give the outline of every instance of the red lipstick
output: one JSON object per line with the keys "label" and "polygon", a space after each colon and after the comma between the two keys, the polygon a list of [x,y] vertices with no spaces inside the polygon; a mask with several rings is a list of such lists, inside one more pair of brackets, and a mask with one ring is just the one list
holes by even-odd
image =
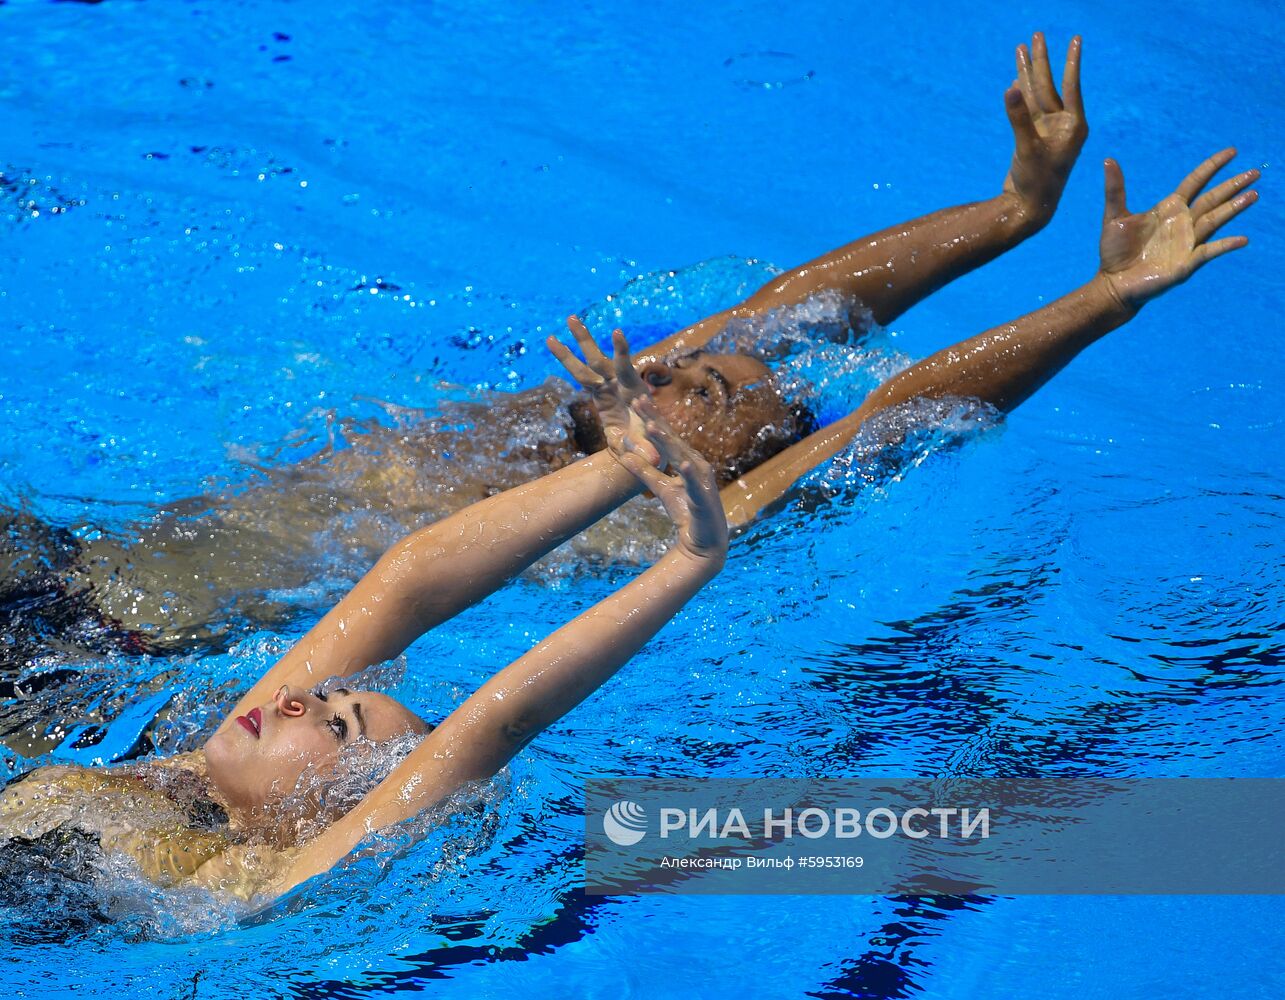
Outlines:
{"label": "red lipstick", "polygon": [[261,737],[262,723],[262,713],[261,709],[256,707],[249,712],[247,716],[238,716],[236,721],[249,731],[257,738]]}

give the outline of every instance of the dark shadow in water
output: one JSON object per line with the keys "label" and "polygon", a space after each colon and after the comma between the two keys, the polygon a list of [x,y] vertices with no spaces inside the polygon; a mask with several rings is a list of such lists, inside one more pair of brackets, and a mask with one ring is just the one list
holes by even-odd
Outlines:
{"label": "dark shadow in water", "polygon": [[[560,907],[552,917],[535,926],[508,945],[472,944],[462,941],[398,959],[410,968],[366,973],[358,983],[330,980],[291,984],[290,993],[304,1000],[347,998],[396,993],[431,980],[456,978],[466,967],[481,963],[527,961],[534,955],[545,955],[586,938],[600,921],[593,915],[621,901],[614,897],[589,896],[579,889],[559,895]],[[874,928],[869,934],[869,948],[862,955],[841,961],[842,972],[813,990],[797,983],[799,995],[827,999],[840,997],[903,998],[922,993],[915,976],[928,970],[930,963],[915,953],[941,934],[942,925],[960,912],[974,911],[995,901],[983,896],[939,896],[926,897],[888,896],[896,918]],[[481,938],[489,912],[470,918],[452,917],[434,929],[444,938]],[[574,844],[560,855],[559,865],[583,864],[583,848]],[[783,907],[791,904],[791,896],[778,900]]]}
{"label": "dark shadow in water", "polygon": [[0,912],[3,916],[5,945],[10,946],[53,944],[65,945],[109,923],[110,919],[104,908],[104,899],[96,882],[95,861],[102,855],[97,838],[78,829],[59,826],[38,837],[0,839]]}
{"label": "dark shadow in water", "polygon": [[[356,997],[399,992],[431,980],[457,978],[467,967],[481,963],[527,961],[534,955],[549,955],[561,947],[583,941],[605,919],[604,910],[625,904],[629,897],[587,895],[582,889],[572,889],[558,894],[559,909],[505,946],[469,943],[486,939],[486,927],[497,911],[484,911],[468,915],[426,916],[426,925],[451,942],[421,953],[397,958],[409,968],[365,973],[358,982],[331,980],[290,984],[290,994],[307,1000]],[[842,972],[810,992],[798,983],[799,995],[827,998],[842,996],[901,998],[921,991],[914,981],[916,970],[926,970],[929,962],[915,957],[915,951],[940,935],[943,923],[956,914],[989,905],[994,899],[980,896],[886,896],[895,918],[866,931],[869,950],[854,958],[842,960]],[[543,865],[559,871],[580,871],[586,862],[583,844],[571,844]],[[501,853],[508,856],[519,853],[528,834],[522,832],[505,843]],[[676,886],[692,877],[689,873],[675,871],[668,880]],[[582,805],[566,800],[558,805],[566,810],[578,812]],[[791,905],[792,897],[784,896],[775,901],[784,907]]]}
{"label": "dark shadow in water", "polygon": [[842,972],[815,990],[806,991],[802,995],[828,1000],[836,998],[869,998],[873,1000],[912,997],[923,993],[923,987],[915,983],[916,974],[927,971],[931,963],[915,956],[915,950],[928,944],[928,939],[940,935],[940,929],[934,923],[947,921],[957,913],[975,910],[994,902],[994,898],[979,896],[941,896],[923,897],[895,896],[887,899],[896,906],[894,914],[901,919],[886,923],[871,936],[869,948],[863,955],[842,961]]}
{"label": "dark shadow in water", "polygon": [[114,653],[141,654],[150,651],[142,634],[126,630],[97,610],[90,589],[69,587],[68,576],[81,549],[73,533],[44,523],[24,513],[0,508],[0,683],[13,682],[32,661],[60,651],[72,650],[102,655]]}
{"label": "dark shadow in water", "polygon": [[[590,897],[579,889],[560,895],[560,907],[553,916],[532,927],[509,945],[467,943],[468,938],[482,940],[487,922],[495,913],[491,911],[465,916],[454,915],[437,919],[431,914],[425,918],[442,937],[456,941],[417,955],[399,957],[409,968],[363,974],[360,987],[336,979],[290,984],[291,995],[310,1000],[325,998],[356,998],[377,993],[396,993],[429,980],[455,978],[456,970],[479,963],[525,961],[534,955],[547,955],[562,947],[582,940],[596,923],[590,916],[614,901],[607,897]],[[569,871],[583,866],[584,852],[582,845],[572,844],[549,862],[552,866]]]}

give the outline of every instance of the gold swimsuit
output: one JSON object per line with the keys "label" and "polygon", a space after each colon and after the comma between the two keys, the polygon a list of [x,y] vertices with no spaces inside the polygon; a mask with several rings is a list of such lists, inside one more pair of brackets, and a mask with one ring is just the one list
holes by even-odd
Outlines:
{"label": "gold swimsuit", "polygon": [[227,850],[232,842],[220,830],[192,828],[192,810],[150,783],[140,772],[132,769],[94,770],[71,766],[40,768],[0,792],[0,837],[35,839],[62,825],[96,836],[103,851],[123,853],[135,860],[146,877],[165,888],[190,879],[202,864]]}

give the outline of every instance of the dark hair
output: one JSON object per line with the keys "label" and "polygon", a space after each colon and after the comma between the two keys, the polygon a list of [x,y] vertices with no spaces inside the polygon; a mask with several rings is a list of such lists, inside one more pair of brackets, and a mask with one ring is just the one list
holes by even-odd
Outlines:
{"label": "dark hair", "polygon": [[607,448],[607,442],[595,409],[589,399],[581,397],[575,399],[567,406],[566,411],[571,421],[570,425],[567,429],[569,438],[575,447],[585,455],[590,455]]}
{"label": "dark hair", "polygon": [[782,422],[770,424],[761,429],[745,452],[718,470],[720,480],[724,482],[732,481],[820,429],[820,425],[815,413],[806,402],[797,400],[788,404],[789,414]]}
{"label": "dark hair", "polygon": [[[721,484],[731,482],[753,468],[818,430],[820,425],[815,413],[806,402],[797,400],[788,404],[788,414],[784,420],[763,427],[743,453],[715,470]],[[595,410],[588,399],[578,398],[565,408],[572,422],[567,429],[569,440],[586,456],[607,448],[607,443]]]}

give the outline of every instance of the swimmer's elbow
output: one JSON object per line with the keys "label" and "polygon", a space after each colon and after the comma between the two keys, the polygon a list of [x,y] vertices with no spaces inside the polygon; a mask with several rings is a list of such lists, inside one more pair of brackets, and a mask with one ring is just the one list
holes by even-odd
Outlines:
{"label": "swimmer's elbow", "polygon": [[524,712],[507,718],[489,727],[486,735],[480,734],[467,757],[469,764],[459,776],[464,780],[487,780],[504,768],[510,760],[535,738],[546,726],[531,713]]}
{"label": "swimmer's elbow", "polygon": [[536,721],[530,713],[524,713],[504,723],[501,728],[503,745],[510,750],[510,755],[519,751],[534,739],[545,726]]}

